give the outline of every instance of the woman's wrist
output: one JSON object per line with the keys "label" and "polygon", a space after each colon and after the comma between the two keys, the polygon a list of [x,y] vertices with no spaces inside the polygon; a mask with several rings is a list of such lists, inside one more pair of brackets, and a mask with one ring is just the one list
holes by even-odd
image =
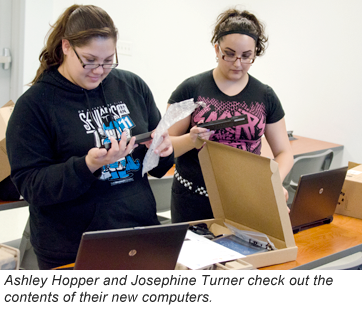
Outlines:
{"label": "woman's wrist", "polygon": [[90,156],[88,155],[86,155],[85,160],[86,164],[88,168],[91,172],[93,175],[99,168],[99,167],[95,165],[92,164],[90,160]]}

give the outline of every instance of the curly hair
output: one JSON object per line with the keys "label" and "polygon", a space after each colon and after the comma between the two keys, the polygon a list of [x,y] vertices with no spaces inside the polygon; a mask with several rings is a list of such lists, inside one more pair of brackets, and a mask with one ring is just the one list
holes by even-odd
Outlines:
{"label": "curly hair", "polygon": [[213,36],[210,43],[214,44],[219,43],[223,39],[222,33],[235,31],[236,33],[242,31],[249,33],[256,38],[256,56],[261,56],[265,52],[266,46],[268,39],[264,32],[265,26],[257,19],[255,15],[245,10],[241,11],[236,9],[229,9],[218,16],[216,24],[213,32]]}

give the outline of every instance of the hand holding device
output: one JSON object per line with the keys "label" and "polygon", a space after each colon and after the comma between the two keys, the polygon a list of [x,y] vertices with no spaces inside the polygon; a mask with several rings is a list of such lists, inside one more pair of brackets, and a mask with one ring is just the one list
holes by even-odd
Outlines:
{"label": "hand holding device", "polygon": [[[150,132],[148,132],[134,136],[136,137],[135,144],[139,144],[147,141],[152,140],[151,133],[152,135],[152,131]],[[127,144],[131,139],[132,137],[131,137],[127,139]]]}

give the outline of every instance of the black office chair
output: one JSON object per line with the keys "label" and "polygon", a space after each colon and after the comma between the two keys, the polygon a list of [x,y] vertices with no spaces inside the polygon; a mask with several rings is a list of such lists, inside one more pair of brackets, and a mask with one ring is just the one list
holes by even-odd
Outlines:
{"label": "black office chair", "polygon": [[332,150],[330,149],[327,151],[313,155],[307,156],[300,156],[294,159],[294,163],[292,169],[286,177],[283,182],[283,186],[288,190],[289,195],[288,204],[292,203],[298,184],[299,179],[301,175],[309,174],[327,170],[329,169],[333,159],[334,154]]}

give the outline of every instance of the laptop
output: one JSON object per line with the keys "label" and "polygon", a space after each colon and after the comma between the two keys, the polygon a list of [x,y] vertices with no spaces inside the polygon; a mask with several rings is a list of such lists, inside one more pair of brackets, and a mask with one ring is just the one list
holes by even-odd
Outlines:
{"label": "laptop", "polygon": [[174,270],[189,225],[185,223],[180,224],[158,225],[154,226],[87,232],[83,233],[77,255],[74,267],[75,270]]}
{"label": "laptop", "polygon": [[348,168],[349,167],[341,167],[343,168],[334,169],[306,175],[302,175],[299,180],[296,193],[290,208],[290,218],[293,231],[294,234],[300,231],[319,225],[331,223],[333,218]]}

